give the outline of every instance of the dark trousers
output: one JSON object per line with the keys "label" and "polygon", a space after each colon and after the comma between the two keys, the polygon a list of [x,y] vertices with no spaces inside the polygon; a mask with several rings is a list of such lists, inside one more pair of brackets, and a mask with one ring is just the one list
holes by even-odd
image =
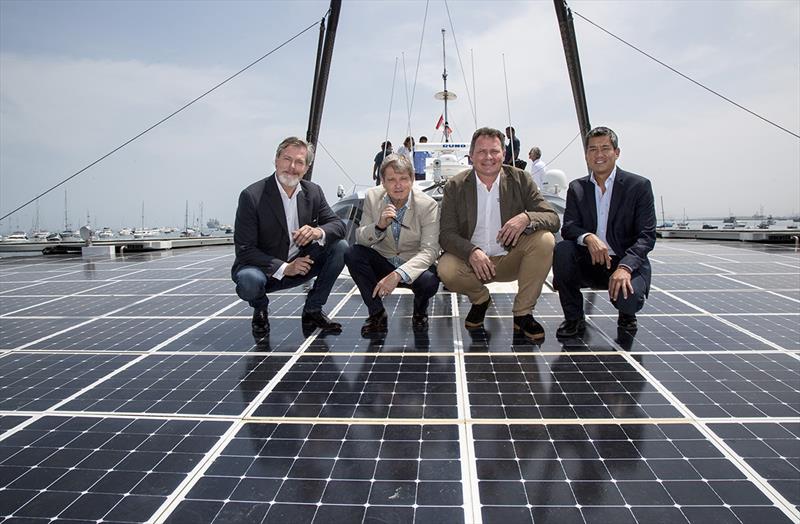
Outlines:
{"label": "dark trousers", "polygon": [[[351,275],[357,286],[370,315],[380,312],[384,307],[380,298],[371,296],[378,281],[396,269],[393,264],[374,249],[359,245],[354,245],[347,250],[345,257],[345,262]],[[427,312],[430,298],[435,295],[438,290],[440,281],[437,275],[435,266],[431,266],[409,285],[401,283],[398,287],[406,287],[411,289],[414,294],[414,314],[426,314]]]}
{"label": "dark trousers", "polygon": [[279,280],[268,276],[257,266],[243,266],[237,272],[234,278],[237,295],[255,308],[267,308],[269,303],[267,293],[299,286],[313,278],[317,277],[315,282],[306,299],[304,311],[310,313],[321,311],[336,281],[344,266],[344,255],[347,249],[347,243],[343,240],[338,240],[321,246],[315,242],[301,248],[298,257],[309,255],[314,262],[306,275],[285,276]]}
{"label": "dark trousers", "polygon": [[[556,244],[553,261],[554,287],[558,292],[565,320],[574,320],[584,317],[583,296],[580,290],[584,287],[589,287],[597,289],[607,289],[610,276],[616,270],[619,263],[619,257],[613,256],[610,270],[603,265],[592,264],[590,254],[587,248],[571,240],[562,240]],[[625,298],[619,293],[617,300],[611,302],[619,312],[626,314],[634,314],[643,308],[647,291],[647,281],[640,271],[634,271],[631,277],[631,282],[634,292]]]}

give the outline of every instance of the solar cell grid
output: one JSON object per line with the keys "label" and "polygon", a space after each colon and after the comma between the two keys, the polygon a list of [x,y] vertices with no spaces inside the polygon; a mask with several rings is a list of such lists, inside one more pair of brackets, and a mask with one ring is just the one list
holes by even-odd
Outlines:
{"label": "solar cell grid", "polygon": [[[634,336],[617,329],[615,312],[604,291],[586,291],[594,300],[583,337],[560,341],[553,335],[562,318],[557,294],[545,289],[534,312],[548,334],[537,346],[512,334],[513,285],[492,286],[493,303],[482,331],[462,328],[469,302],[442,289],[434,299],[428,331],[410,329],[412,294],[399,293],[386,300],[391,313],[387,337],[367,340],[358,333],[366,312],[351,279],[343,273],[324,309],[345,325],[341,334],[302,333],[299,318],[308,286],[270,295],[270,336],[257,341],[250,332],[251,307],[237,300],[229,272],[233,256],[230,246],[126,255],[89,264],[75,256],[0,259],[0,315],[8,303],[35,305],[53,298],[91,307],[38,308],[39,317],[0,317],[0,514],[12,522],[34,521],[277,522],[474,522],[479,515],[485,523],[731,522],[756,524],[799,521],[800,425],[800,381],[800,358],[786,350],[797,350],[799,289],[800,259],[789,248],[660,240],[654,253],[653,289]],[[107,317],[120,300],[155,297]],[[82,315],[90,323],[55,316],[59,311]],[[46,281],[8,281],[5,276],[24,275]],[[713,313],[706,315],[674,297]]]}

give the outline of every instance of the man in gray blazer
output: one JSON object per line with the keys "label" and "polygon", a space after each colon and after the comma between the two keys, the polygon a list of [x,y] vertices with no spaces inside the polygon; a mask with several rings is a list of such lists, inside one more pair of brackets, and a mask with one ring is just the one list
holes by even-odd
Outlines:
{"label": "man in gray blazer", "polygon": [[414,294],[412,326],[415,330],[424,330],[428,324],[428,302],[440,287],[434,264],[439,252],[438,204],[432,198],[414,187],[414,169],[410,161],[403,155],[391,154],[384,159],[379,171],[382,184],[366,191],[360,225],[356,233],[356,243],[345,253],[345,263],[368,309],[369,315],[361,330],[362,337],[386,333],[388,317],[381,300],[394,291],[398,285],[411,288]]}
{"label": "man in gray blazer", "polygon": [[232,275],[238,296],[254,308],[252,327],[253,335],[259,337],[269,333],[267,293],[298,286],[317,276],[314,286],[308,294],[301,317],[304,333],[319,327],[324,331],[341,331],[341,325],[331,320],[321,311],[344,264],[343,257],[348,244],[342,239],[345,233],[344,223],[331,211],[320,186],[302,179],[313,160],[313,146],[296,137],[289,137],[282,141],[277,150],[275,160],[276,171],[270,176],[251,185],[241,192],[236,215],[234,239],[236,257],[232,269]]}
{"label": "man in gray blazer", "polygon": [[514,331],[534,341],[544,339],[544,329],[531,315],[553,261],[554,234],[561,224],[557,213],[541,194],[527,172],[503,163],[505,149],[503,133],[497,129],[481,128],[473,134],[469,153],[474,167],[449,179],[444,188],[441,213],[440,244],[445,253],[439,259],[438,274],[448,290],[468,295],[472,306],[465,320],[465,327],[472,329],[481,327],[491,299],[486,282],[518,280],[519,290],[513,303]]}

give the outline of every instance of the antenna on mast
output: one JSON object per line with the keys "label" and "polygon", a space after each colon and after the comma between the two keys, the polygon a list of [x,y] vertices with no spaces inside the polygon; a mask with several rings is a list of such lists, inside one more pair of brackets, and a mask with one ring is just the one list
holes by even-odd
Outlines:
{"label": "antenna on mast", "polygon": [[444,143],[450,143],[449,134],[450,130],[448,116],[448,100],[452,100],[456,99],[456,94],[447,90],[447,75],[446,62],[445,39],[445,29],[441,29],[443,50],[443,75],[442,73],[444,91],[434,94],[435,99],[444,101],[444,112],[443,116],[444,120]]}

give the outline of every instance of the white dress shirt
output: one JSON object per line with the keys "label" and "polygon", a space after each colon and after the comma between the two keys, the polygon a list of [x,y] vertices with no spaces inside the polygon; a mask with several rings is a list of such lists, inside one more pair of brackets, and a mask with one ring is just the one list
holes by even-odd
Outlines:
{"label": "white dress shirt", "polygon": [[508,254],[507,250],[497,241],[498,232],[502,226],[501,221],[499,193],[499,177],[492,183],[491,190],[487,188],[476,175],[477,213],[476,227],[471,238],[471,242],[485,252],[487,256],[495,256]]}
{"label": "white dress shirt", "polygon": [[533,179],[536,184],[538,189],[541,191],[543,186],[544,181],[544,177],[547,166],[540,158],[531,164],[531,174]]}
{"label": "white dress shirt", "polygon": [[[289,237],[289,241],[288,260],[292,260],[299,252],[300,248],[293,240],[292,232],[299,229],[298,207],[297,206],[298,196],[303,190],[300,184],[297,185],[294,192],[291,197],[287,193],[279,182],[276,175],[275,182],[278,187],[283,206]],[[285,261],[271,277],[280,280],[284,277],[284,272],[289,263]],[[314,241],[324,246],[325,237],[325,233],[322,229],[322,238]]]}
{"label": "white dress shirt", "polygon": [[[608,243],[606,235],[607,234],[608,218],[614,183],[616,172],[616,165],[605,182],[605,192],[604,194],[596,180],[594,173],[590,176],[590,181],[595,185],[595,199],[597,215],[597,229],[595,233],[599,238],[608,248],[609,256],[615,256],[614,251]],[[578,243],[585,246],[585,238],[589,233],[585,233],[578,238]]]}

